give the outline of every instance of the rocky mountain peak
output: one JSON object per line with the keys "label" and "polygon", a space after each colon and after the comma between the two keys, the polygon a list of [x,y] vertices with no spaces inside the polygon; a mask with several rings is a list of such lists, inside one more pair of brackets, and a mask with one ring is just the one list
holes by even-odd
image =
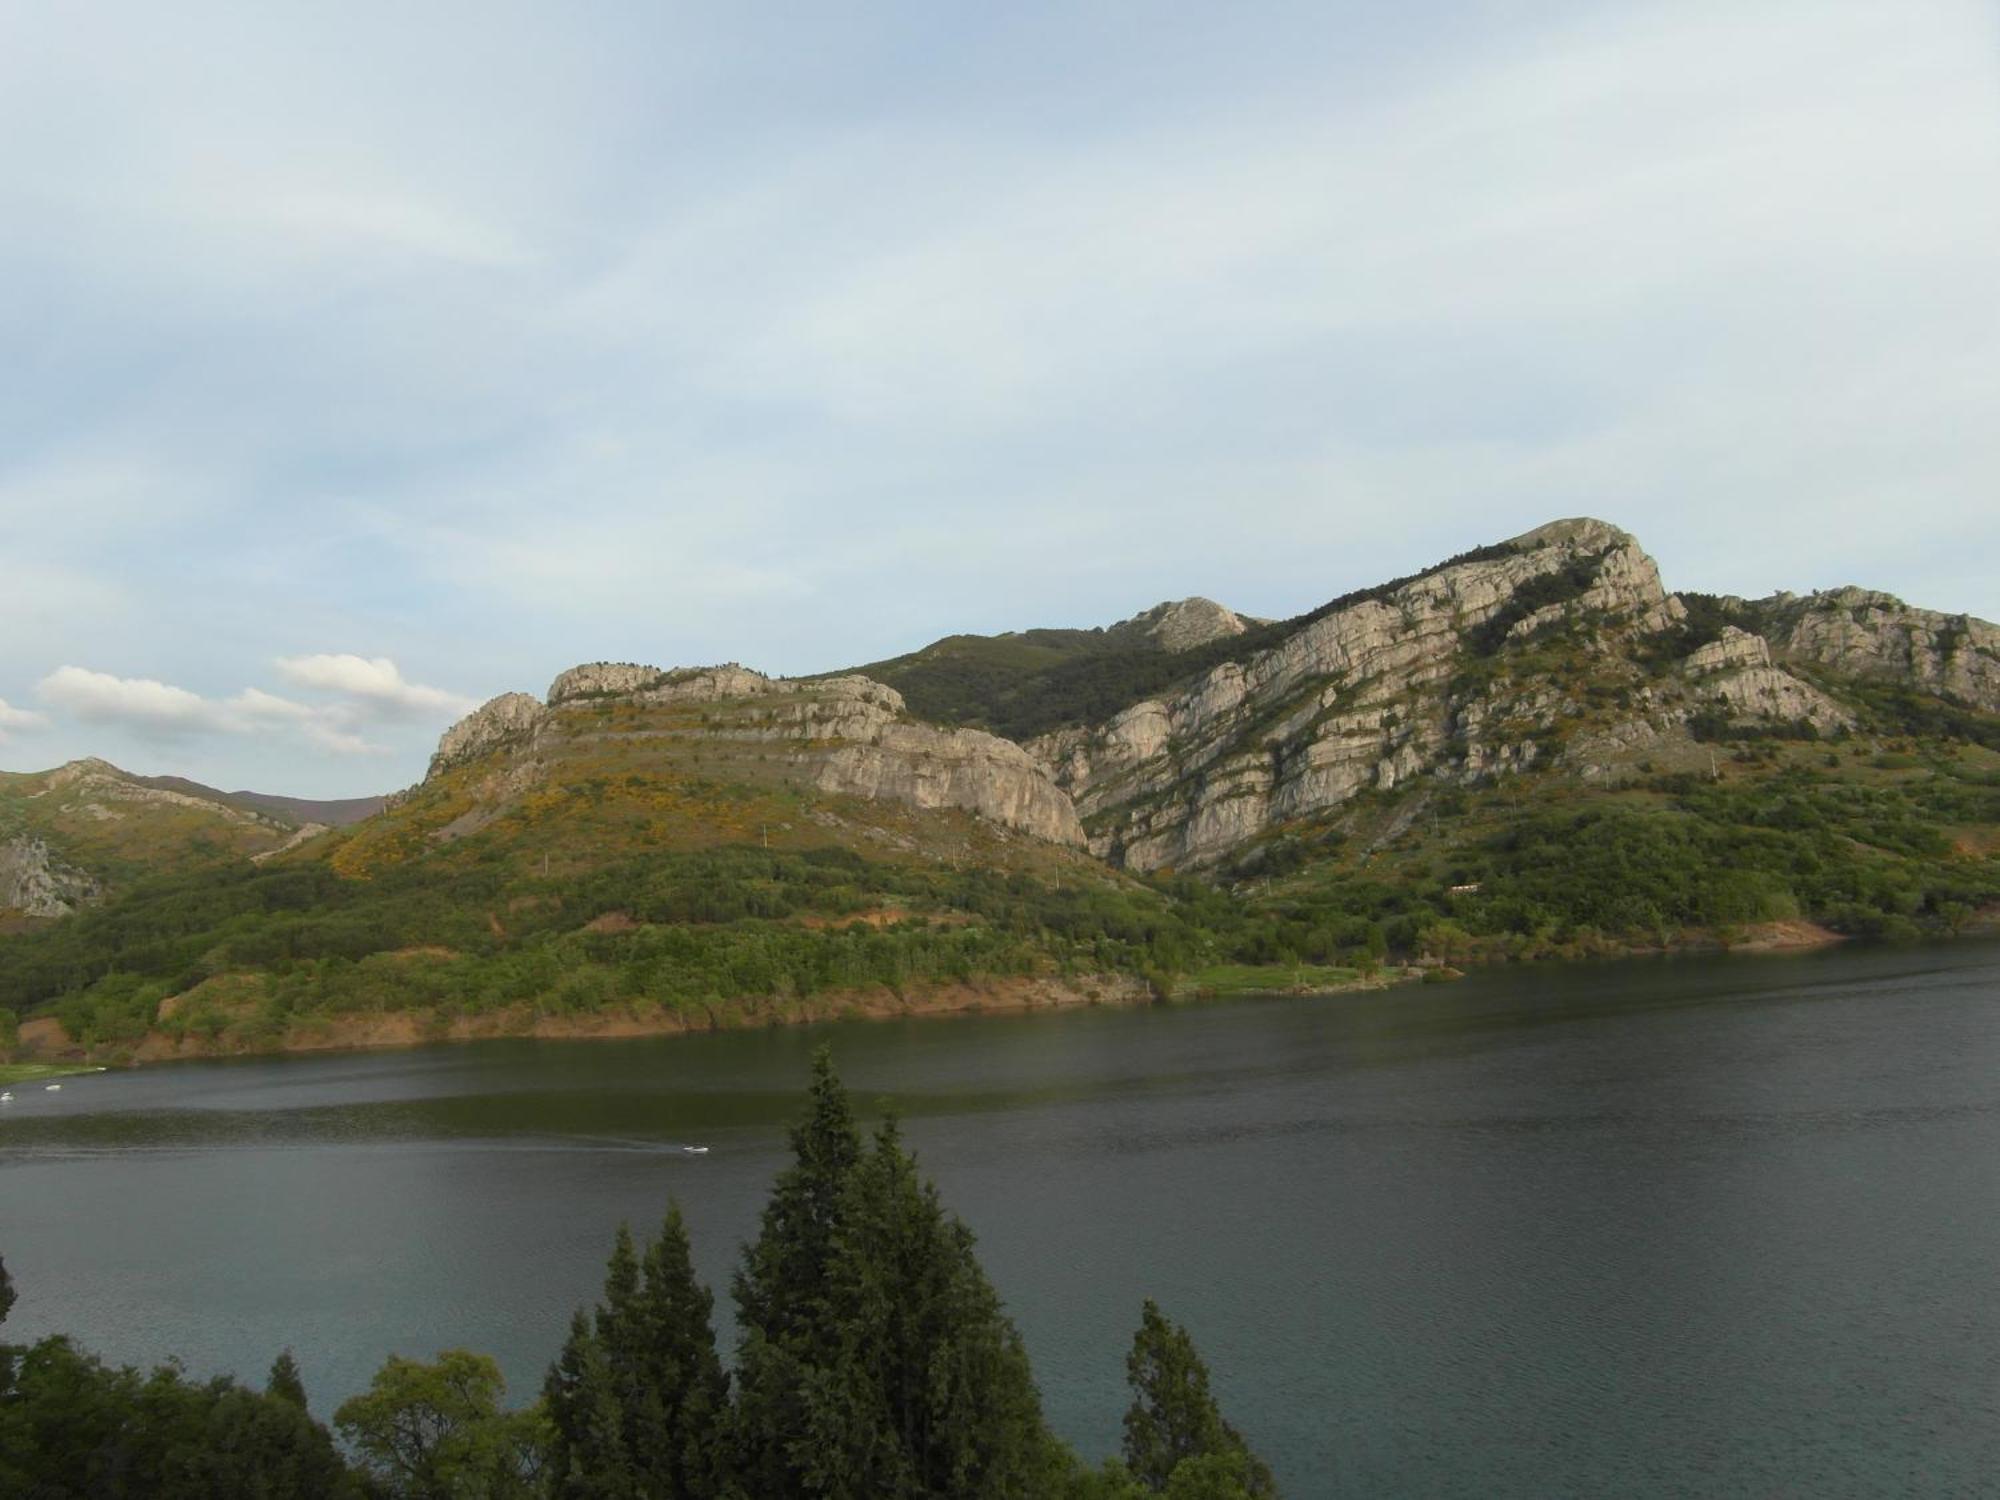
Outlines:
{"label": "rocky mountain peak", "polygon": [[431,760],[426,777],[434,777],[453,766],[478,758],[505,742],[531,733],[544,715],[544,705],[530,694],[511,692],[494,697],[445,731]]}
{"label": "rocky mountain peak", "polygon": [[1249,628],[1249,622],[1224,606],[1206,598],[1196,596],[1180,600],[1163,602],[1113,627],[1114,631],[1137,636],[1170,653],[1184,651],[1217,639],[1239,635]]}
{"label": "rocky mountain peak", "polygon": [[1512,538],[1507,545],[1523,552],[1550,546],[1587,548],[1593,550],[1616,549],[1636,546],[1636,538],[1621,528],[1593,517],[1573,517],[1550,522]]}

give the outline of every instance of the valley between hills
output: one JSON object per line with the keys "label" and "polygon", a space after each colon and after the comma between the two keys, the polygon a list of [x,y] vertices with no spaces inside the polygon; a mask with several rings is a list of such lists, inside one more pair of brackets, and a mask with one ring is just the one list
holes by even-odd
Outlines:
{"label": "valley between hills", "polygon": [[2000,883],[2000,627],[1853,587],[1752,600],[1670,592],[1635,537],[1599,520],[1559,521],[1276,622],[1185,599],[1109,627],[947,637],[911,654],[809,679],[775,679],[744,667],[592,663],[565,670],[543,694],[502,694],[445,732],[423,781],[390,797],[324,804],[128,774],[100,760],[0,776],[0,1061],[104,1063],[509,1035],[614,1036],[875,1015],[1109,1003],[1259,990],[1322,991],[1444,976],[1472,964],[1672,950],[1955,935],[1992,925]]}

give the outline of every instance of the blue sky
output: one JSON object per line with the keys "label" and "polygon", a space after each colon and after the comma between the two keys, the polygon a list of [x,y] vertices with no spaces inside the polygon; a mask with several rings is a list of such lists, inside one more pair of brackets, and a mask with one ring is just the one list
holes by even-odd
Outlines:
{"label": "blue sky", "polygon": [[1992,6],[1955,0],[1674,0],[1670,3],[930,4],[14,4],[0,4],[0,768],[37,769],[85,753],[228,785],[324,796],[384,790],[416,780],[437,733],[463,706],[599,657],[807,672],[894,654],[951,631],[1101,623],[1192,592],[1273,616],[1564,514],[1598,514],[1638,533],[1676,586],[1753,593],[1864,582],[1932,607],[2000,617],[2000,23]]}

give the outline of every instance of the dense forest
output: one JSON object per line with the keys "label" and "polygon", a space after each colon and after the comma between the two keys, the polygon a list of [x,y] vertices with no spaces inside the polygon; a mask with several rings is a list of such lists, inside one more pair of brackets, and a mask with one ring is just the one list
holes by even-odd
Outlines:
{"label": "dense forest", "polygon": [[[731,1286],[741,1337],[729,1368],[716,1349],[712,1293],[695,1279],[685,1223],[671,1204],[659,1233],[640,1244],[621,1226],[609,1259],[601,1301],[576,1315],[535,1402],[509,1409],[497,1364],[481,1353],[447,1349],[428,1361],[395,1356],[333,1414],[336,1438],[310,1415],[297,1359],[283,1351],[261,1390],[227,1377],[195,1382],[172,1364],[148,1373],[107,1364],[62,1337],[0,1348],[0,1494],[48,1500],[713,1500],[1063,1500],[1265,1500],[1277,1493],[1272,1474],[1223,1415],[1189,1335],[1146,1300],[1126,1363],[1131,1391],[1119,1457],[1089,1466],[1047,1428],[1026,1350],[975,1257],[973,1236],[920,1173],[891,1116],[866,1138],[824,1050],[816,1059],[806,1111],[792,1131],[793,1164],[778,1177]],[[0,1264],[0,1323],[15,1295]]]}

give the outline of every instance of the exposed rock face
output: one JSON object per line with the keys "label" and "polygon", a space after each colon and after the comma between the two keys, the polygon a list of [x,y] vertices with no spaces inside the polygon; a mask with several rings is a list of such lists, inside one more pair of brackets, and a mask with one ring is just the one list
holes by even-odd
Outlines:
{"label": "exposed rock face", "polygon": [[493,698],[444,732],[426,775],[434,776],[455,765],[480,757],[505,742],[530,734],[545,714],[542,704],[528,694],[514,692]]}
{"label": "exposed rock face", "polygon": [[1167,652],[1180,652],[1219,638],[1241,635],[1250,623],[1226,607],[1205,598],[1192,597],[1183,600],[1164,602],[1110,629],[1117,632],[1138,637]]}
{"label": "exposed rock face", "polygon": [[1626,632],[1656,632],[1683,617],[1683,608],[1662,588],[1656,566],[1629,535],[1602,522],[1582,519],[1552,523],[1516,539],[1501,554],[1440,569],[1315,619],[1270,651],[1216,668],[1172,694],[1133,705],[1100,727],[1047,734],[1030,744],[1083,813],[1095,853],[1138,869],[1213,863],[1274,823],[1337,805],[1369,787],[1386,789],[1429,771],[1474,778],[1532,765],[1546,755],[1539,733],[1574,707],[1557,697],[1448,690],[1475,639],[1523,639],[1566,618],[1588,614]]}
{"label": "exposed rock face", "polygon": [[659,668],[641,664],[600,662],[573,667],[558,675],[548,690],[546,701],[550,707],[579,698],[633,693],[650,685],[664,675]]}
{"label": "exposed rock face", "polygon": [[77,906],[92,903],[101,896],[97,882],[84,872],[67,866],[53,856],[46,843],[38,838],[20,837],[0,843],[0,910],[14,910],[31,917],[50,918],[71,914]]}
{"label": "exposed rock face", "polygon": [[1772,664],[1770,648],[1764,638],[1728,625],[1717,639],[1694,651],[1683,665],[1683,674],[1697,682],[1697,691],[1709,701],[1726,707],[1739,719],[1753,721],[1809,722],[1822,732],[1852,726],[1853,716],[1821,690]]}
{"label": "exposed rock face", "polygon": [[1683,673],[1691,678],[1703,678],[1722,671],[1770,667],[1771,662],[1770,646],[1764,638],[1733,626],[1725,626],[1718,638],[1692,652],[1683,664]]}
{"label": "exposed rock face", "polygon": [[[446,733],[432,762],[431,775],[506,748],[513,761],[494,781],[496,791],[508,795],[532,781],[536,751],[558,737],[670,733],[683,738],[772,746],[781,751],[788,778],[826,792],[889,801],[919,809],[953,808],[975,813],[998,824],[1048,841],[1081,846],[1085,838],[1075,808],[1038,762],[1014,743],[973,730],[948,731],[908,719],[900,693],[858,674],[818,680],[775,680],[731,662],[713,667],[670,670],[631,665],[577,667],[558,676],[546,706],[521,693],[496,698]],[[592,711],[624,704],[634,708],[715,705],[694,722],[676,721],[672,730],[599,728],[591,720]]]}
{"label": "exposed rock face", "polygon": [[865,743],[836,749],[816,777],[820,790],[894,801],[921,809],[949,807],[962,809],[1051,842],[1080,846],[1085,843],[1083,828],[1069,797],[1054,785],[1044,768],[1015,743],[975,730],[944,731],[917,723],[887,721],[874,726]]}
{"label": "exposed rock face", "polygon": [[1816,663],[1853,676],[1902,681],[1932,692],[1947,693],[1990,712],[2000,712],[2000,626],[1966,615],[1951,615],[1915,608],[1886,593],[1847,587],[1801,597],[1781,593],[1750,604],[1780,658]]}

